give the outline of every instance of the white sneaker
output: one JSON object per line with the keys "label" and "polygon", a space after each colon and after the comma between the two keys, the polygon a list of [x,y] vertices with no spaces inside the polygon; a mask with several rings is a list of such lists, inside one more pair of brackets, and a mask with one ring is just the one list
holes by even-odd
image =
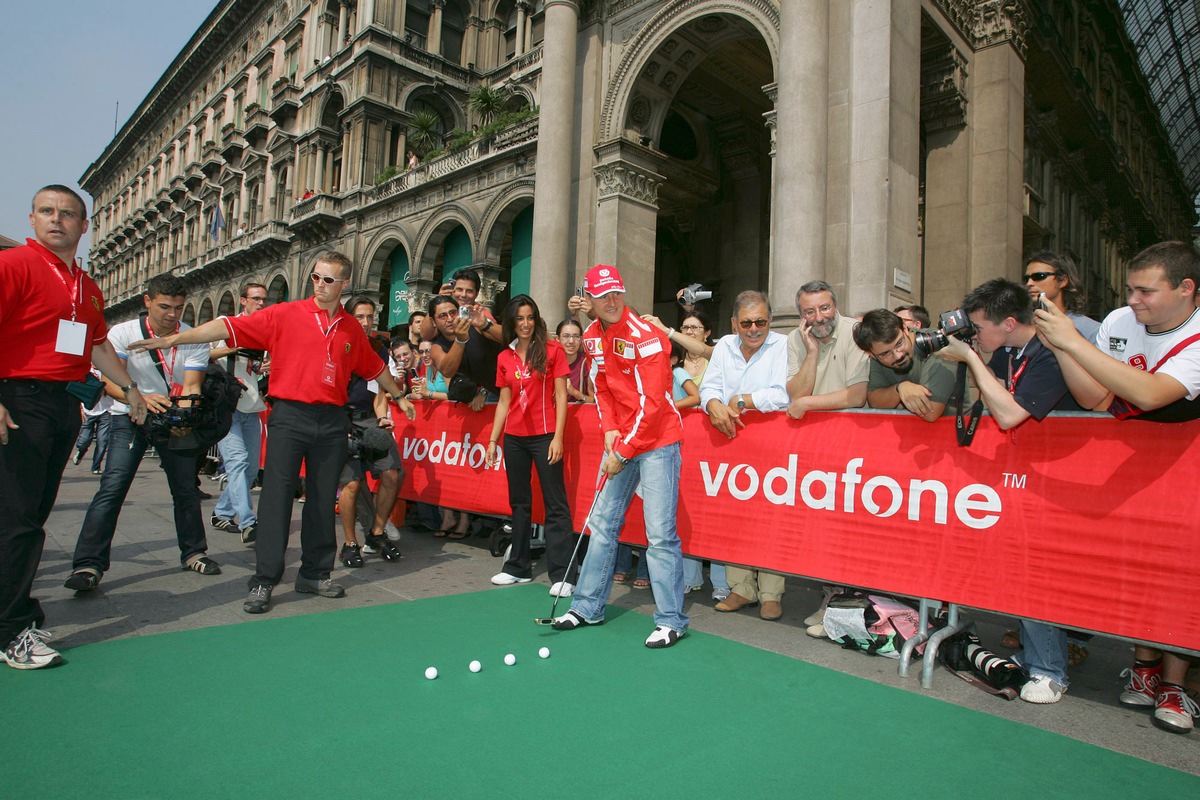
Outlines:
{"label": "white sneaker", "polygon": [[510,585],[527,583],[531,582],[532,578],[522,578],[503,572],[494,575],[491,579],[491,583],[495,585]]}
{"label": "white sneaker", "polygon": [[549,590],[549,595],[556,597],[571,597],[574,593],[574,584],[567,582],[555,582]]}
{"label": "white sneaker", "polygon": [[1050,704],[1058,702],[1066,691],[1066,687],[1046,675],[1035,675],[1022,688],[1020,692],[1021,699],[1027,702],[1037,704]]}
{"label": "white sneaker", "polygon": [[399,542],[401,539],[401,531],[390,521],[388,521],[385,526],[385,532],[388,539],[393,542]]}
{"label": "white sneaker", "polygon": [[47,631],[38,629],[31,625],[24,630],[6,647],[0,651],[0,660],[17,669],[25,670],[38,669],[60,663],[62,658],[60,653],[46,645],[43,641],[53,636]]}
{"label": "white sneaker", "polygon": [[808,636],[815,638],[829,638],[823,624],[818,623],[813,625],[808,626],[805,631]]}

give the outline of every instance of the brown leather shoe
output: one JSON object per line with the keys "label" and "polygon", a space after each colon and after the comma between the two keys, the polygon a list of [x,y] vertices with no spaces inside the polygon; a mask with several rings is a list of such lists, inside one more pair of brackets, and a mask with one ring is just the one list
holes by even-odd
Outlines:
{"label": "brown leather shoe", "polygon": [[759,603],[734,593],[730,593],[726,598],[716,604],[715,609],[720,612],[733,612],[746,607],[754,607]]}
{"label": "brown leather shoe", "polygon": [[783,613],[780,601],[768,600],[770,601],[763,601],[759,612],[760,618],[764,620],[771,621],[777,620],[781,618]]}

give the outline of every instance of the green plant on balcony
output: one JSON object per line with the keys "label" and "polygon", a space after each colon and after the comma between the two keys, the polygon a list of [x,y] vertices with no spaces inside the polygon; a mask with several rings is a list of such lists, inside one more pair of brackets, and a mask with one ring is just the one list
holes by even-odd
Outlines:
{"label": "green plant on balcony", "polygon": [[454,130],[449,136],[445,149],[452,152],[460,150],[468,146],[476,135],[470,131],[458,130]]}
{"label": "green plant on balcony", "polygon": [[388,165],[376,178],[373,184],[378,185],[387,181],[399,174],[401,172],[401,168],[396,165]]}
{"label": "green plant on balcony", "polygon": [[503,114],[512,96],[508,90],[479,84],[469,95],[469,104],[471,110],[481,127],[490,123]]}
{"label": "green plant on balcony", "polygon": [[429,151],[439,143],[443,123],[440,117],[434,112],[427,110],[422,110],[415,113],[408,123],[408,144],[421,155],[427,159],[430,155]]}

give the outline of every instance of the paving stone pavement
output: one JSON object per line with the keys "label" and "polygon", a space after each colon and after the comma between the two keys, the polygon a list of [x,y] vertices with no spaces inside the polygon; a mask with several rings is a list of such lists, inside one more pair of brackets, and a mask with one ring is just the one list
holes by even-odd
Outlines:
{"label": "paving stone pavement", "polygon": [[[82,465],[67,465],[56,507],[47,525],[47,541],[34,592],[44,605],[54,644],[70,658],[69,648],[117,638],[246,622],[256,618],[241,611],[247,579],[253,572],[253,547],[242,545],[237,535],[209,529],[209,554],[222,565],[222,575],[206,576],[180,570],[168,489],[155,459],[146,458],[122,510],[112,554],[112,566],[95,592],[76,595],[63,587],[80,525],[99,478]],[[782,621],[764,622],[753,609],[727,615],[714,612],[709,589],[687,595],[687,609],[695,629],[881,683],[1049,730],[1200,776],[1200,731],[1182,737],[1154,729],[1148,715],[1119,707],[1120,671],[1131,663],[1131,645],[1100,636],[1092,640],[1089,659],[1072,670],[1070,691],[1058,705],[1040,706],[994,698],[939,669],[931,690],[920,689],[918,663],[907,678],[899,678],[895,660],[862,655],[805,635],[802,620],[819,605],[821,587],[810,581],[789,577]],[[489,554],[486,537],[452,541],[405,528],[401,545],[403,560],[394,564],[369,555],[362,569],[337,569],[333,576],[347,588],[347,597],[334,600],[295,593],[291,588],[299,558],[298,535],[293,535],[288,569],[273,598],[270,616],[283,616],[483,590],[506,591],[488,582],[502,562]],[[1005,655],[999,639],[1013,621],[984,612],[969,612],[986,646]],[[617,585],[609,602],[648,614],[653,611],[650,590]],[[219,494],[218,484],[204,478],[204,490]],[[548,586],[546,574],[535,565],[536,580]],[[293,514],[293,534],[298,534],[300,505]],[[216,499],[203,502],[206,523]],[[931,734],[931,755],[939,752]]]}

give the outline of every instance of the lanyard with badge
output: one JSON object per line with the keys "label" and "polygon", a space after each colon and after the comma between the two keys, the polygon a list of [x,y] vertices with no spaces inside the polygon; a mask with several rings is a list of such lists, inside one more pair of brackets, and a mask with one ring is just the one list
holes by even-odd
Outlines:
{"label": "lanyard with badge", "polygon": [[71,266],[67,266],[68,275],[72,275],[75,280],[74,290],[54,262],[46,259],[47,263],[56,277],[60,280],[68,294],[71,304],[71,320],[60,319],[55,348],[55,352],[79,356],[84,354],[87,342],[87,324],[76,322],[78,306],[82,299],[82,270],[76,271]]}
{"label": "lanyard with badge", "polygon": [[[170,353],[170,365],[167,366],[159,349],[151,349],[147,351],[150,355],[168,387],[168,396],[182,396],[183,390],[182,385],[174,380],[174,374],[177,352],[177,346],[172,346]],[[149,339],[158,338],[157,334],[148,326],[146,314],[142,314],[139,319],[141,328],[144,338]],[[175,331],[178,332],[178,324]]]}
{"label": "lanyard with badge", "polygon": [[331,336],[341,320],[340,316],[334,319],[327,329],[323,327],[321,321],[320,312],[314,312],[314,316],[318,328],[322,333],[326,340],[326,354],[327,358],[322,375],[322,382],[331,386],[336,386],[336,381],[337,369],[333,361],[331,347]]}

